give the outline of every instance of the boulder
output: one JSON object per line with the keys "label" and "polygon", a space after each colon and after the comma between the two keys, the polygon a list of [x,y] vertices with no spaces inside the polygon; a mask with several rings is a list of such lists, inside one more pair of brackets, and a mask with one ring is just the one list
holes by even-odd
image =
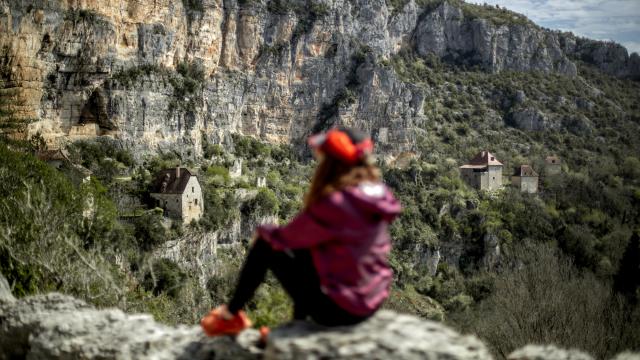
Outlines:
{"label": "boulder", "polygon": [[528,345],[511,353],[507,358],[509,360],[593,360],[592,356],[579,350],[573,349],[563,349],[550,345]]}
{"label": "boulder", "polygon": [[384,310],[365,322],[355,326],[334,328],[328,328],[304,322],[295,322],[274,330],[271,334],[264,354],[257,346],[259,335],[254,328],[243,332],[235,339],[228,337],[207,338],[198,326],[169,326],[155,322],[151,316],[146,314],[127,314],[117,309],[96,309],[84,302],[65,295],[53,293],[24,298],[10,303],[0,303],[0,360],[20,358],[25,359],[155,359],[306,359],[321,358],[344,359],[492,359],[485,345],[473,336],[464,336],[442,324]]}
{"label": "boulder", "polygon": [[581,114],[576,114],[576,115],[568,117],[564,119],[564,126],[567,130],[576,135],[589,135],[593,132],[594,126],[591,120],[585,116]]}
{"label": "boulder", "polygon": [[533,108],[518,109],[510,113],[507,118],[507,124],[519,129],[529,131],[542,131],[552,127],[548,117],[542,112]]}
{"label": "boulder", "polygon": [[580,109],[590,111],[595,107],[594,103],[587,99],[581,97],[576,99],[576,106]]}
{"label": "boulder", "polygon": [[5,303],[11,303],[15,301],[15,299],[11,292],[11,289],[9,284],[5,277],[0,273],[0,304]]}
{"label": "boulder", "polygon": [[206,338],[198,326],[184,326],[172,327],[155,322],[150,314],[126,314],[116,309],[98,310],[82,301],[61,294],[53,293],[25,298],[12,303],[0,304],[0,359],[115,359],[210,359],[215,355],[215,359],[254,359],[256,355],[250,346],[259,336],[255,330],[244,332],[235,342],[228,337]]}
{"label": "boulder", "polygon": [[320,359],[324,358],[339,359],[484,359],[493,359],[484,344],[474,336],[462,335],[440,323],[422,320],[412,316],[398,314],[394,312],[383,310],[364,323],[354,326],[329,329],[305,322],[294,322],[273,331],[265,354],[265,359]]}
{"label": "boulder", "polygon": [[[327,328],[307,322],[295,321],[273,330],[264,349],[257,347],[260,335],[255,329],[246,330],[236,337],[206,337],[198,326],[170,326],[158,323],[148,314],[127,314],[117,309],[98,309],[78,299],[57,293],[29,297],[16,300],[7,295],[7,281],[0,276],[0,294],[11,301],[0,301],[0,360],[17,359],[81,359],[85,360],[148,359],[160,360],[165,359],[193,360],[258,359],[404,359],[491,360],[492,356],[485,345],[475,336],[460,334],[442,323],[424,320],[413,316],[382,310],[363,323],[353,326]],[[528,345],[508,355],[508,360],[593,360],[591,356],[581,351],[561,349],[554,346]],[[627,352],[616,356],[615,360],[640,360],[640,354]]]}
{"label": "boulder", "polygon": [[517,90],[515,95],[514,102],[517,104],[523,104],[526,100],[526,95],[524,91],[522,90]]}
{"label": "boulder", "polygon": [[482,261],[483,268],[487,270],[493,270],[498,263],[500,259],[501,253],[500,243],[498,235],[490,232],[484,234],[483,239],[484,251],[484,255]]}
{"label": "boulder", "polygon": [[636,352],[631,352],[627,351],[619,354],[612,358],[612,360],[640,360],[640,353]]}

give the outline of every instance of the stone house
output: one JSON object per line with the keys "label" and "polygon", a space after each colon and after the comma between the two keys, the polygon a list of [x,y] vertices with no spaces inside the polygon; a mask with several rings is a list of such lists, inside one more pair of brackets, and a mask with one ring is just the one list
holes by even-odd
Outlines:
{"label": "stone house", "polygon": [[460,167],[461,177],[472,187],[478,190],[496,190],[502,188],[502,182],[503,164],[497,160],[494,155],[487,151],[481,151],[468,163]]}
{"label": "stone house", "polygon": [[556,175],[560,174],[562,170],[562,166],[561,159],[557,156],[547,156],[545,159],[545,175],[549,176]]}
{"label": "stone house", "polygon": [[202,190],[197,177],[187,169],[178,166],[174,169],[165,169],[156,174],[150,195],[152,198],[157,200],[158,206],[164,209],[164,215],[174,219],[182,220],[183,223],[187,224],[194,220],[199,220],[202,216],[204,211]]}
{"label": "stone house", "polygon": [[522,165],[515,168],[513,176],[511,178],[513,185],[520,189],[521,192],[530,193],[537,193],[538,191],[539,175],[535,172],[531,166],[527,165]]}
{"label": "stone house", "polygon": [[70,178],[73,183],[77,185],[88,182],[92,175],[91,171],[81,165],[73,163],[70,159],[68,151],[61,149],[53,149],[51,150],[43,150],[35,152],[34,156],[40,160],[47,163],[48,165],[61,171]]}
{"label": "stone house", "polygon": [[57,169],[61,168],[63,164],[67,163],[71,163],[69,158],[69,154],[66,150],[62,149],[53,149],[49,150],[42,150],[38,151],[33,155],[40,160]]}

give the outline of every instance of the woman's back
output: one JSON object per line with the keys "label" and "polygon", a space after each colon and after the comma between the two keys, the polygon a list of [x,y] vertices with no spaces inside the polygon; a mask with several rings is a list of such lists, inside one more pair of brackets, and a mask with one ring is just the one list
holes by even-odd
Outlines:
{"label": "woman's back", "polygon": [[290,249],[309,248],[320,279],[323,291],[341,306],[355,314],[366,315],[375,311],[387,296],[392,274],[388,264],[388,256],[391,246],[387,228],[389,223],[400,211],[400,205],[384,184],[364,182],[356,186],[350,186],[338,191],[334,191],[310,206],[285,227],[276,227],[262,226],[257,232],[276,249]]}

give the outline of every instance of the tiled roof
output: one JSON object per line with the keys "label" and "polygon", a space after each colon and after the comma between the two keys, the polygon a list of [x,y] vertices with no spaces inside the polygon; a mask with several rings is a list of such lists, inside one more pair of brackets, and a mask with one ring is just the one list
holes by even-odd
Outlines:
{"label": "tiled roof", "polygon": [[531,166],[527,165],[522,165],[520,166],[515,168],[514,171],[514,176],[527,177],[535,177],[539,176],[533,169]]}
{"label": "tiled roof", "polygon": [[189,180],[192,175],[188,169],[184,168],[180,168],[180,177],[176,178],[176,167],[171,169],[164,169],[157,173],[153,185],[151,192],[153,193],[174,194],[182,194],[184,191]]}
{"label": "tiled roof", "polygon": [[474,168],[477,166],[486,166],[490,165],[501,166],[504,165],[496,159],[495,155],[494,155],[487,151],[481,151],[471,160],[465,165],[462,167],[469,168]]}
{"label": "tiled roof", "polygon": [[44,150],[38,151],[34,154],[39,160],[44,161],[67,161],[69,160],[67,151],[65,150],[56,149],[54,150]]}
{"label": "tiled roof", "polygon": [[459,167],[462,169],[486,169],[487,167],[487,165],[467,165],[469,164],[461,166]]}

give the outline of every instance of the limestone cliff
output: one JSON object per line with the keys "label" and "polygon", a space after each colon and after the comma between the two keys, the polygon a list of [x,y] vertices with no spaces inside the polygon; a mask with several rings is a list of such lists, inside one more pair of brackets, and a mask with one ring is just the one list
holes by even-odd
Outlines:
{"label": "limestone cliff", "polygon": [[612,75],[636,77],[640,72],[638,55],[629,57],[625,49],[615,44],[605,44],[545,30],[513,14],[513,21],[501,22],[479,17],[458,1],[408,1],[394,9],[383,0],[72,0],[0,0],[0,89],[12,99],[22,114],[37,120],[28,127],[31,134],[40,132],[52,147],[78,139],[109,136],[119,139],[124,146],[140,150],[177,149],[187,156],[199,156],[204,136],[209,142],[230,144],[230,133],[250,135],[272,142],[294,142],[310,132],[339,122],[368,129],[382,144],[383,151],[399,152],[413,148],[415,135],[427,120],[422,111],[425,92],[416,86],[402,82],[384,61],[403,49],[413,49],[422,57],[436,56],[455,63],[477,66],[495,72],[506,70],[555,72],[575,77],[575,59],[591,62]]}

